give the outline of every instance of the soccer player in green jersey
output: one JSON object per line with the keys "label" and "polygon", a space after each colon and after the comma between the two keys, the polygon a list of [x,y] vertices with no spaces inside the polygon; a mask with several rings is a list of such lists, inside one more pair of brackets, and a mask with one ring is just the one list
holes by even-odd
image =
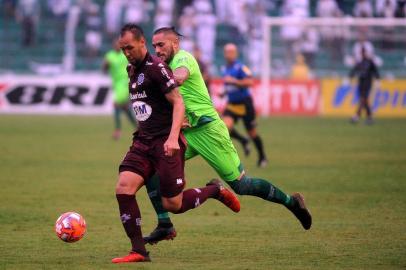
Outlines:
{"label": "soccer player in green jersey", "polygon": [[115,48],[106,53],[104,60],[103,67],[103,72],[108,72],[111,78],[112,82],[113,93],[114,109],[114,114],[115,130],[113,134],[113,138],[117,140],[121,135],[121,122],[120,115],[123,111],[127,116],[132,125],[135,126],[135,119],[132,112],[129,101],[128,81],[128,77],[126,68],[128,64],[128,62],[125,56],[118,45],[118,41],[115,41],[113,47]]}
{"label": "soccer player in green jersey", "polygon": [[[180,35],[173,27],[163,27],[154,32],[152,43],[158,57],[165,61],[173,71],[176,82],[180,85],[180,91],[184,100],[188,125],[183,131],[187,141],[188,145],[185,155],[186,160],[199,155],[216,171],[222,180],[226,181],[235,192],[240,195],[249,195],[258,197],[268,201],[284,205],[297,217],[306,231],[311,228],[312,220],[310,213],[306,207],[303,196],[299,193],[295,193],[290,196],[286,194],[267,180],[248,176],[245,172],[229,135],[228,129],[217,113],[213,106],[196,60],[190,53],[179,49],[179,39]],[[167,213],[162,206],[159,188],[159,179],[155,175],[146,185],[148,193],[158,217],[158,227],[148,236],[144,237],[145,241],[152,244],[165,239],[171,239],[176,236],[176,232]]]}

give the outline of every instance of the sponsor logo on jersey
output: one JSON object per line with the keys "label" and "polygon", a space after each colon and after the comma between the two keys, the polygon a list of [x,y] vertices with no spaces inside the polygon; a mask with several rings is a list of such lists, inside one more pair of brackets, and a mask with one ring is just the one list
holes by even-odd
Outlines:
{"label": "sponsor logo on jersey", "polygon": [[134,102],[133,103],[133,109],[135,113],[135,116],[138,121],[145,121],[150,117],[152,113],[152,109],[151,106],[144,102],[140,101],[136,101]]}
{"label": "sponsor logo on jersey", "polygon": [[131,92],[130,96],[131,100],[135,100],[137,99],[146,98],[147,96],[147,95],[145,91],[141,92],[143,93],[136,93],[132,94]]}

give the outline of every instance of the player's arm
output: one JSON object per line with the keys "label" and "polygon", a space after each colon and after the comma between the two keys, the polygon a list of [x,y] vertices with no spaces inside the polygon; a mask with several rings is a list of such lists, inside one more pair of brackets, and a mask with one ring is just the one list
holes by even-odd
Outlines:
{"label": "player's arm", "polygon": [[254,82],[253,83],[253,78],[251,77],[252,76],[241,79],[238,79],[234,77],[227,75],[229,76],[224,77],[224,82],[230,84],[232,84],[238,87],[243,88],[249,87],[253,86]]}
{"label": "player's arm", "polygon": [[252,73],[248,67],[244,65],[240,68],[238,78],[237,77],[227,76],[224,78],[224,82],[230,84],[232,84],[240,88],[247,88],[253,86],[254,82],[252,77]]}
{"label": "player's arm", "polygon": [[173,156],[174,152],[179,150],[180,148],[178,141],[180,133],[185,114],[185,109],[183,99],[178,89],[179,88],[175,88],[165,95],[166,99],[172,104],[173,108],[172,121],[172,125],[170,133],[168,138],[164,145],[164,151],[167,156]]}
{"label": "player's arm", "polygon": [[190,73],[187,67],[182,66],[177,68],[173,71],[174,77],[177,84],[178,85],[182,85],[189,77]]}

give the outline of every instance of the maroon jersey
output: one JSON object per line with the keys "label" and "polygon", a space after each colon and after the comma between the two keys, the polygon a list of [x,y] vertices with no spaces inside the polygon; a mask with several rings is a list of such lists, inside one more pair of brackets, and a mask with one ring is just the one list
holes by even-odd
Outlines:
{"label": "maroon jersey", "polygon": [[129,89],[132,105],[138,124],[138,130],[135,135],[139,137],[151,138],[160,136],[169,135],[172,124],[172,118],[173,106],[164,96],[176,87],[175,81],[172,72],[168,66],[160,59],[147,53],[145,59],[137,66],[129,64],[127,67],[129,78]]}

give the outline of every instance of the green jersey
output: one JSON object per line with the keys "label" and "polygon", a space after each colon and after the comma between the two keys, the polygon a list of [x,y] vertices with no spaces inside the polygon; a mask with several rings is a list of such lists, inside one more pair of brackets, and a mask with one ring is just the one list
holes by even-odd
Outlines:
{"label": "green jersey", "polygon": [[191,126],[195,127],[202,123],[202,120],[207,121],[207,119],[214,120],[220,119],[220,118],[212,103],[206,86],[196,59],[191,54],[184,50],[180,50],[175,55],[169,64],[169,66],[173,71],[178,68],[183,67],[187,68],[189,72],[189,78],[181,85],[179,89],[185,103],[186,115]]}
{"label": "green jersey", "polygon": [[120,51],[110,50],[105,56],[105,60],[109,66],[109,73],[112,80],[113,90],[113,98],[115,102],[120,104],[128,102],[129,98],[128,81],[128,77],[126,69],[128,62],[124,54]]}

